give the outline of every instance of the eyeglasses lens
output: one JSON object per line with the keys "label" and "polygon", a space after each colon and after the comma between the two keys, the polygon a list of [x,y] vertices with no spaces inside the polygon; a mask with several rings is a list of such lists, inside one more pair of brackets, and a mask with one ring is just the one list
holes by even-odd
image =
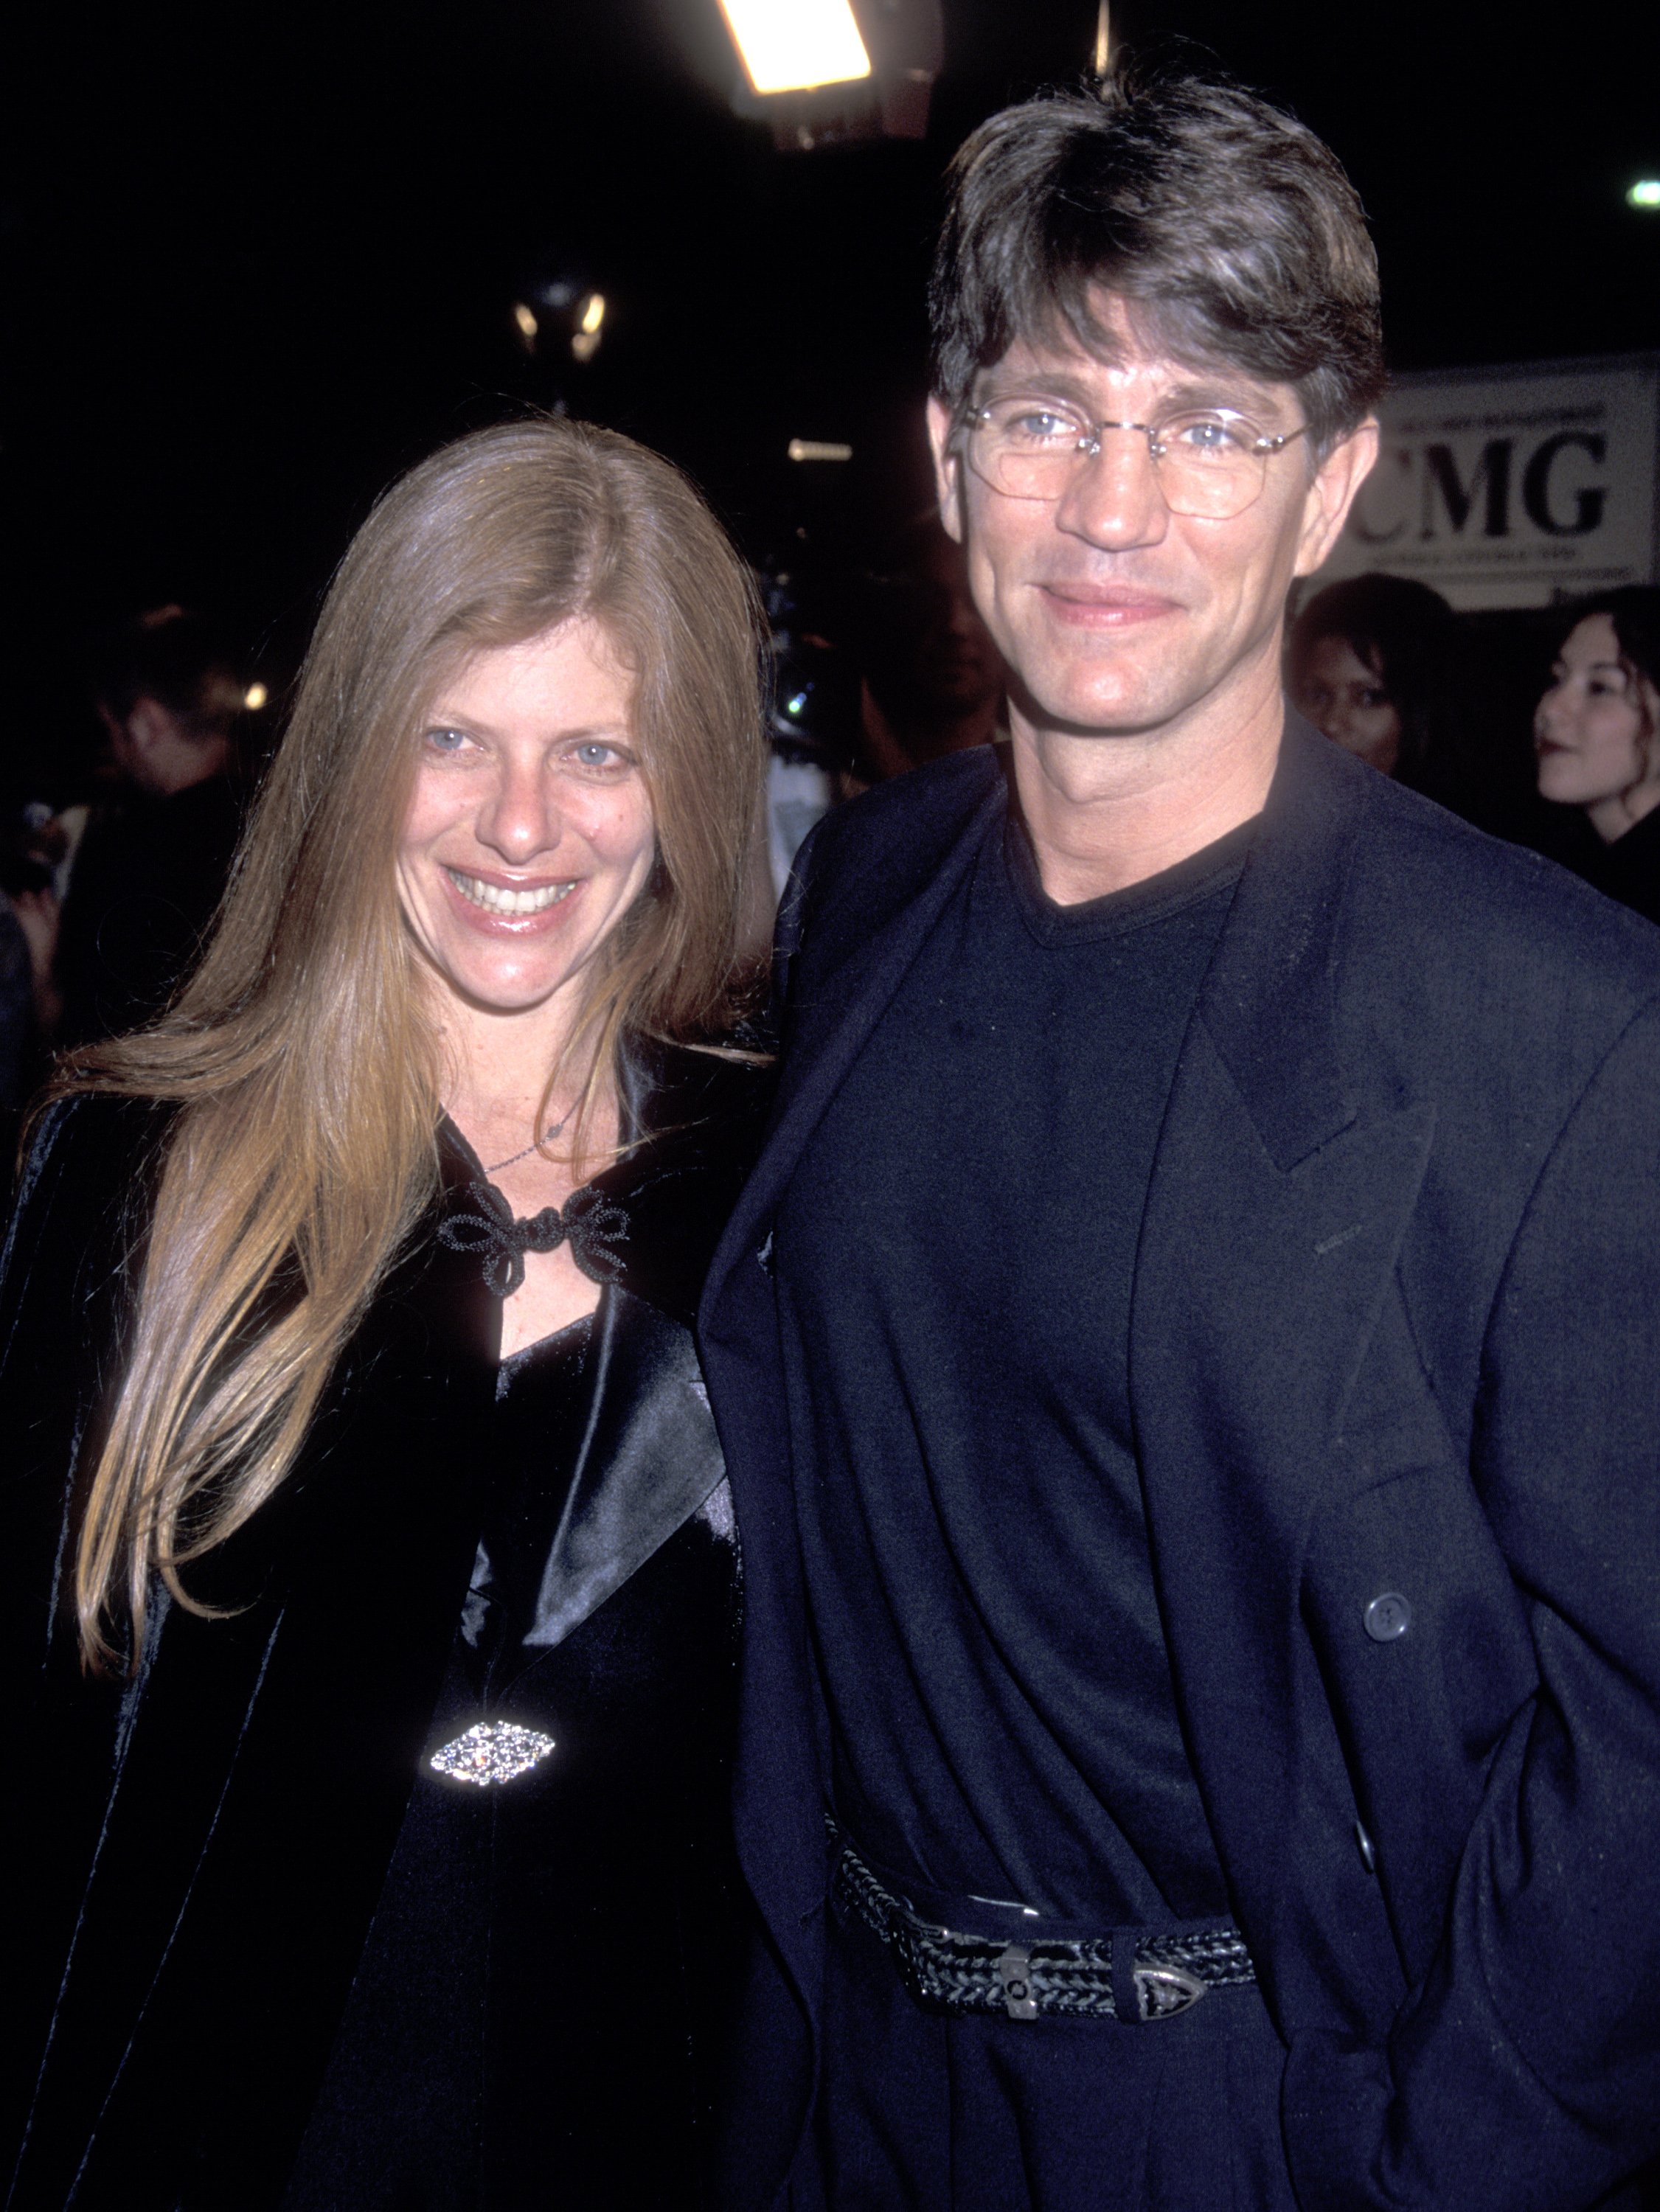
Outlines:
{"label": "eyeglasses lens", "polygon": [[1030,408],[1018,414],[990,410],[969,425],[967,451],[970,464],[983,480],[1006,496],[1055,501],[1064,495],[1076,471],[1099,451],[1098,441],[1115,434],[1133,435],[1146,443],[1161,496],[1172,513],[1213,520],[1228,520],[1252,504],[1262,490],[1268,456],[1231,432],[1218,435],[1209,425],[1183,423],[1162,427],[1153,441],[1142,430],[1107,427],[1093,431],[1065,418],[1033,414]]}

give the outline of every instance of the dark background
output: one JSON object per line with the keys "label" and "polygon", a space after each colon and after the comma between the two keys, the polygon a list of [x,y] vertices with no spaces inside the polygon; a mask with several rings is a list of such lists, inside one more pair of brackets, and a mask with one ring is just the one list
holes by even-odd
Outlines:
{"label": "dark background", "polygon": [[[851,540],[926,495],[916,419],[924,383],[921,292],[942,164],[965,131],[995,106],[1087,67],[1096,28],[1093,0],[945,0],[946,52],[928,140],[784,153],[727,104],[738,67],[714,0],[244,0],[234,6],[162,0],[119,11],[37,6],[13,34],[4,126],[11,157],[0,207],[0,794],[68,798],[90,737],[76,684],[89,627],[169,599],[216,610],[275,686],[290,672],[331,567],[378,489],[435,443],[557,390],[516,338],[510,307],[534,270],[570,261],[611,305],[599,357],[564,379],[570,405],[657,444],[694,471],[752,556],[771,553],[800,525]],[[1625,205],[1627,185],[1660,169],[1660,9],[1601,6],[1552,17],[1461,0],[1426,9],[1121,0],[1114,33],[1134,48],[1180,34],[1294,108],[1338,149],[1372,214],[1383,266],[1391,356],[1401,368],[1660,347],[1660,217]],[[790,435],[850,441],[851,469],[792,468],[783,456]]]}

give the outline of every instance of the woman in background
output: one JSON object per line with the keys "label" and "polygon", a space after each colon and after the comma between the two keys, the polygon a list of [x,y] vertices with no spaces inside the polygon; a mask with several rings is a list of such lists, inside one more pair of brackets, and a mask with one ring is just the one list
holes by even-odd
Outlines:
{"label": "woman in background", "polygon": [[1608,895],[1652,921],[1660,921],[1660,587],[1621,586],[1576,606],[1534,721],[1539,792],[1546,799],[1581,808],[1601,842],[1600,861],[1589,871],[1590,879]]}
{"label": "woman in background", "polygon": [[668,464],[610,433],[547,420],[486,431],[438,454],[392,490],[357,536],[333,586],[216,935],[175,1008],[151,1030],[79,1055],[38,1121],[0,1283],[10,1846],[15,1896],[7,2115],[15,2212],[513,2211],[534,2205],[696,2206],[742,1928],[724,1814],[739,1581],[728,1494],[688,1331],[705,1261],[741,1175],[759,1094],[752,1058],[733,1050],[762,771],[757,615],[748,577],[698,496]]}
{"label": "woman in background", "polygon": [[1420,582],[1381,574],[1370,574],[1330,584],[1310,599],[1290,627],[1286,653],[1286,686],[1298,709],[1330,739],[1383,773],[1448,804],[1456,801],[1462,727],[1460,643],[1456,615],[1441,596]]}

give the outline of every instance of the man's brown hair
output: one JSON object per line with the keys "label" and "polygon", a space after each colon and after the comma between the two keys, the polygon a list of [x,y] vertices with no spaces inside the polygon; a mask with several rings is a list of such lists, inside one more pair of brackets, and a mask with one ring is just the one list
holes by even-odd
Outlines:
{"label": "man's brown hair", "polygon": [[930,285],[934,392],[956,412],[968,405],[977,373],[1000,361],[1017,337],[1070,339],[1109,359],[1115,344],[1091,309],[1091,293],[1104,289],[1132,301],[1171,356],[1199,367],[1222,361],[1265,382],[1291,384],[1299,392],[1316,449],[1327,450],[1362,421],[1384,387],[1376,258],[1358,197],[1332,152],[1299,121],[1224,77],[1128,70],[1092,93],[1058,92],[1002,111],[981,125],[957,154],[949,175],[949,201]]}

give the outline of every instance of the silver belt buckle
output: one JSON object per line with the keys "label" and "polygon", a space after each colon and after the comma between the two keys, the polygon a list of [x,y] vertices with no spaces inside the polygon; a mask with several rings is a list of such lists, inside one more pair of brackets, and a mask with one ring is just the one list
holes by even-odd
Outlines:
{"label": "silver belt buckle", "polygon": [[1172,2017],[1189,2009],[1207,1994],[1209,1984],[1184,1969],[1166,1965],[1134,1966],[1133,1972],[1141,2022],[1149,2022]]}

